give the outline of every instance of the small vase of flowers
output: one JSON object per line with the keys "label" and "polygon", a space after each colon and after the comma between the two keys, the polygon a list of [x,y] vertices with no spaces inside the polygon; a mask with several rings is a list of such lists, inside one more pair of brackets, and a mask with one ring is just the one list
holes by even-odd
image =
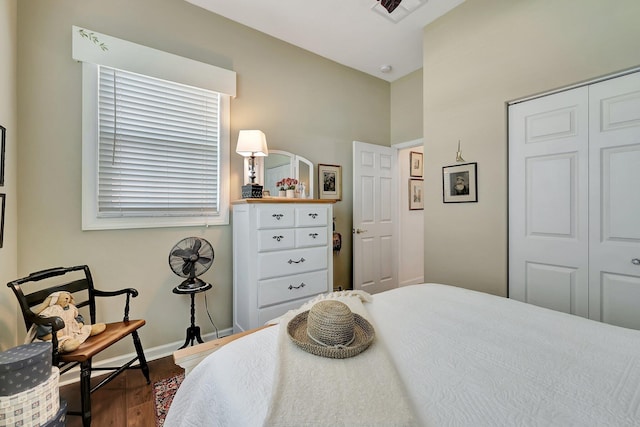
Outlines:
{"label": "small vase of flowers", "polygon": [[279,196],[281,197],[285,196],[288,198],[295,198],[295,190],[299,180],[292,178],[285,178],[275,184],[279,189]]}

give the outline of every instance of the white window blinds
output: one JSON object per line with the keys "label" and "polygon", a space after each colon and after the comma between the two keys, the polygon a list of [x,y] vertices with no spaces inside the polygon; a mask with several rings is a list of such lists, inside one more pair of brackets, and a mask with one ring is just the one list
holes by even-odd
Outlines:
{"label": "white window blinds", "polygon": [[104,66],[99,66],[99,132],[97,217],[152,217],[156,216],[210,217],[219,213],[220,163],[220,93],[162,80]]}

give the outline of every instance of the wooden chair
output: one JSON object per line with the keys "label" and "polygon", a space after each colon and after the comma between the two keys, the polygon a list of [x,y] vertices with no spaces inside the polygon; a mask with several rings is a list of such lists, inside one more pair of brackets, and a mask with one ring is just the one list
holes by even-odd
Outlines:
{"label": "wooden chair", "polygon": [[[84,427],[91,426],[91,393],[105,385],[126,369],[141,369],[149,385],[150,381],[149,370],[137,330],[145,324],[145,320],[129,320],[129,299],[138,295],[137,290],[131,288],[114,291],[103,291],[95,289],[89,268],[85,265],[70,267],[59,267],[35,272],[26,277],[12,281],[7,284],[14,292],[19,302],[27,330],[33,325],[47,325],[53,328],[53,345],[52,364],[60,368],[61,374],[80,364],[81,412],[69,411],[69,415],[81,415]],[[76,307],[88,307],[90,320],[85,317],[87,324],[96,324],[96,297],[109,297],[126,294],[123,322],[107,323],[106,330],[98,335],[89,337],[77,350],[69,353],[59,353],[56,332],[64,327],[64,321],[59,317],[44,318],[37,315],[32,309],[41,305],[50,294],[57,291],[66,291],[73,295]],[[97,354],[123,338],[131,334],[137,355],[130,361],[119,367],[92,367],[92,358]],[[93,388],[90,383],[92,371],[99,370],[112,371],[109,375]],[[37,286],[31,282],[39,282],[44,280],[49,287]],[[29,293],[25,293],[25,286],[28,282],[32,289]],[[135,361],[139,362],[137,366],[132,366]],[[62,278],[56,276],[67,276]]]}

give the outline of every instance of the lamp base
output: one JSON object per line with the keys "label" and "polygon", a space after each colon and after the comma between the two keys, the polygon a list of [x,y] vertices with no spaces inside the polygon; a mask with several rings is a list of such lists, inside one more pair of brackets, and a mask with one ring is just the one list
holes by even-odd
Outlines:
{"label": "lamp base", "polygon": [[262,198],[263,196],[263,186],[254,183],[252,184],[243,185],[242,187],[242,198]]}

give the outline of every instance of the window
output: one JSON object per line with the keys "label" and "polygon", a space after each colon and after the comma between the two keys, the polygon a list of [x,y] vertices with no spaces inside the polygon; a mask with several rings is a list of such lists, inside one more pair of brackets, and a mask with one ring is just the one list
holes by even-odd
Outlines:
{"label": "window", "polygon": [[[153,75],[106,65],[99,65],[86,61],[83,64],[83,229],[139,228],[196,225],[215,225],[228,224],[229,138],[229,95],[207,88],[199,87],[197,78],[180,81],[160,78],[155,70]],[[104,44],[125,43],[127,47],[157,51],[99,34]],[[195,68],[201,66],[219,69],[198,62]],[[160,52],[183,61],[189,60]],[[168,63],[163,55],[163,65]],[[168,75],[173,78],[171,69]]]}
{"label": "window", "polygon": [[107,67],[99,66],[99,79],[98,217],[173,216],[212,216],[218,214],[218,160],[219,132],[218,119],[219,93],[185,86]]}

